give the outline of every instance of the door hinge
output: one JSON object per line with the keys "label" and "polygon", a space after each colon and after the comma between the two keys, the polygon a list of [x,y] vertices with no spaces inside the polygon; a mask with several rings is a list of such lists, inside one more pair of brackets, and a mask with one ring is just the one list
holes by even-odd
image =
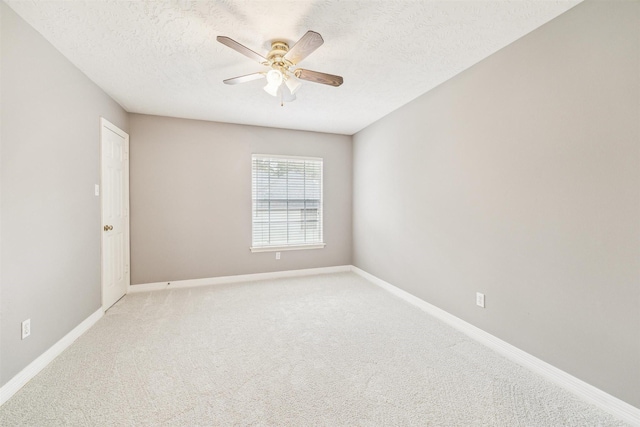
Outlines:
{"label": "door hinge", "polygon": [[128,160],[129,158],[129,153],[130,152],[126,151],[124,153],[124,160]]}

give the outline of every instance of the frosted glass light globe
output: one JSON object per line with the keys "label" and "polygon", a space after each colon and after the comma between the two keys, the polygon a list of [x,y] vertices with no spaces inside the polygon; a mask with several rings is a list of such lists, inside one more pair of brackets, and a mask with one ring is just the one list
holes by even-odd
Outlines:
{"label": "frosted glass light globe", "polygon": [[282,84],[283,78],[282,74],[279,70],[275,70],[273,69],[267,72],[266,78],[269,85],[273,86],[278,87]]}

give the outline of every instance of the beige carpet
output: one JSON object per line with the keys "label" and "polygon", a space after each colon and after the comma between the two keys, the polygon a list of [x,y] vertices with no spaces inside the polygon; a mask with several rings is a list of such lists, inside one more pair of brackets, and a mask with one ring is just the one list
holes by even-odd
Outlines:
{"label": "beige carpet", "polygon": [[619,426],[625,424],[506,359],[352,273],[337,274],[127,295],[73,345],[0,408],[0,426],[47,426],[51,425],[104,426],[405,426]]}

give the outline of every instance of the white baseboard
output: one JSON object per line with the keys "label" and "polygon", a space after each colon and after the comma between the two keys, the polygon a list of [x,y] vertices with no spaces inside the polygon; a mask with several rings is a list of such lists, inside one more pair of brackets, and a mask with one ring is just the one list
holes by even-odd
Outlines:
{"label": "white baseboard", "polygon": [[352,271],[373,283],[426,312],[518,364],[533,371],[575,394],[584,400],[597,406],[618,418],[634,425],[640,426],[640,409],[633,406],[567,373],[496,337],[411,294],[392,285],[352,265]]}
{"label": "white baseboard", "polygon": [[295,277],[351,271],[352,265],[345,265],[343,266],[338,266],[282,271],[272,272],[219,277],[173,281],[161,282],[133,285],[129,286],[127,293],[143,292],[168,289],[175,289],[202,286],[236,283],[262,280],[266,280],[290,277]]}
{"label": "white baseboard", "polygon": [[100,308],[77,326],[27,366],[3,386],[0,389],[0,406],[7,401],[30,380],[35,376],[85,332],[95,324],[104,314],[103,310]]}

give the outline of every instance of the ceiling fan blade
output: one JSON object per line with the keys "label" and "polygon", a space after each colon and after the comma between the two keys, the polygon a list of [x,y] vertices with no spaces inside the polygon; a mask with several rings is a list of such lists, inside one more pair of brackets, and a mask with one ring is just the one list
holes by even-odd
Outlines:
{"label": "ceiling fan blade", "polygon": [[323,39],[319,33],[312,31],[308,31],[287,53],[284,57],[293,64],[296,64],[304,59],[324,43]]}
{"label": "ceiling fan blade", "polygon": [[223,83],[230,85],[233,85],[247,82],[259,79],[265,77],[264,73],[259,72],[261,73],[255,73],[247,75],[240,76],[223,80]]}
{"label": "ceiling fan blade", "polygon": [[297,69],[294,73],[296,77],[300,79],[322,84],[329,85],[336,87],[340,86],[343,82],[343,78],[341,76],[333,75],[325,73],[302,69]]}
{"label": "ceiling fan blade", "polygon": [[266,58],[228,37],[224,36],[218,36],[217,41],[252,59],[262,64],[268,62]]}

